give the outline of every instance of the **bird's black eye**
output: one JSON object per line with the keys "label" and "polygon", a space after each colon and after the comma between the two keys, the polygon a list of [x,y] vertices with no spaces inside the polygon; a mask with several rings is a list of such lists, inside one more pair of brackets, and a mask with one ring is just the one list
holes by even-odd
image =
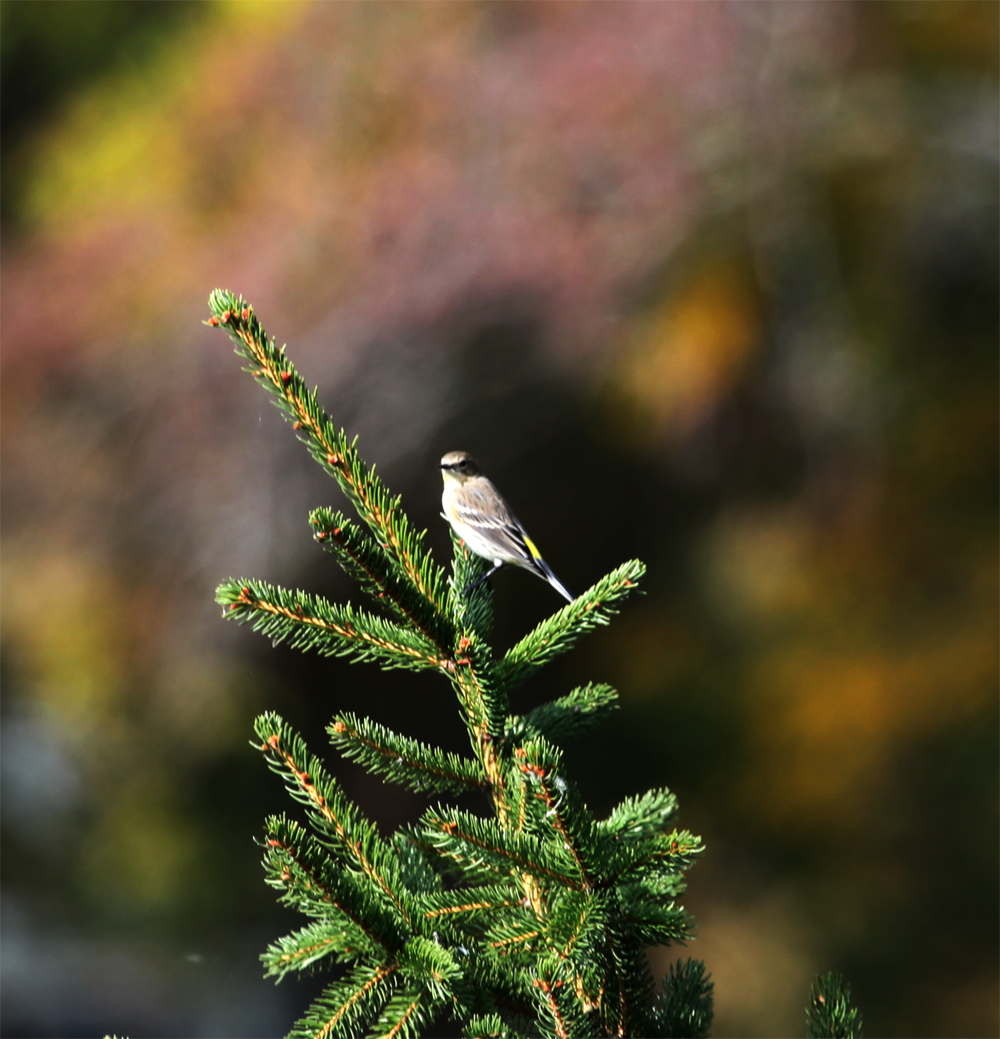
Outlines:
{"label": "bird's black eye", "polygon": [[463,470],[467,468],[467,464],[468,464],[466,460],[463,460],[458,463],[458,467]]}

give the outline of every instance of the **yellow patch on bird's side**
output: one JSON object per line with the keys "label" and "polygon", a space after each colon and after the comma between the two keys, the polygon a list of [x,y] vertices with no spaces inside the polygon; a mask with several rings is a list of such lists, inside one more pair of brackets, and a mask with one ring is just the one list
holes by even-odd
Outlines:
{"label": "yellow patch on bird's side", "polygon": [[541,554],[533,542],[529,538],[525,536],[523,540],[525,544],[528,548],[532,556],[536,559],[542,559]]}

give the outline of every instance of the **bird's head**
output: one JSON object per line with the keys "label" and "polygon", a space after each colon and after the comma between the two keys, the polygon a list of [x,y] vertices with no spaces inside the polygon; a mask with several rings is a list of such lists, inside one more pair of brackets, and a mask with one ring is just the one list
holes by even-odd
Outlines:
{"label": "bird's head", "polygon": [[481,475],[481,470],[477,462],[469,453],[462,451],[455,451],[447,453],[441,460],[440,465],[445,483],[452,481],[462,484],[471,478]]}

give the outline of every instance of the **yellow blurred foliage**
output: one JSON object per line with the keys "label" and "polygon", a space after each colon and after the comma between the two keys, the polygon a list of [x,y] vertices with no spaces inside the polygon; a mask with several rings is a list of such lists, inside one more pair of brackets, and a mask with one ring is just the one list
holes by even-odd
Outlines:
{"label": "yellow blurred foliage", "polygon": [[109,800],[104,804],[96,826],[89,830],[82,850],[82,879],[91,897],[117,913],[141,914],[169,910],[183,900],[186,891],[204,879],[194,875],[204,838],[187,822],[183,813],[169,808],[170,795],[158,780],[147,774],[131,777],[108,792]]}
{"label": "yellow blurred foliage", "polygon": [[724,395],[733,389],[760,345],[763,323],[758,299],[749,276],[733,263],[717,262],[705,266],[670,293],[649,314],[637,320],[629,333],[612,379],[616,390],[638,431],[649,431],[655,436],[676,436],[689,432]]}
{"label": "yellow blurred foliage", "polygon": [[186,648],[163,662],[149,691],[149,716],[151,724],[170,733],[170,738],[182,747],[186,756],[211,755],[234,745],[244,734],[248,699],[256,698],[260,688],[248,669],[239,668],[223,657]]}
{"label": "yellow blurred foliage", "polygon": [[911,58],[931,66],[955,66],[965,69],[976,68],[995,73],[1000,63],[1000,52],[997,47],[997,19],[1000,8],[996,3],[982,0],[904,0],[885,6],[894,23],[894,32]]}
{"label": "yellow blurred foliage", "polygon": [[741,795],[748,811],[774,825],[820,830],[865,828],[879,809],[877,793],[896,752],[934,736],[941,728],[974,718],[995,701],[996,637],[987,627],[990,617],[988,610],[978,618],[955,618],[960,622],[899,640],[865,645],[849,636],[838,646],[835,641],[791,641],[760,657],[746,689],[754,764]]}
{"label": "yellow blurred foliage", "polygon": [[[216,150],[198,147],[191,137],[192,125],[217,128],[217,140],[231,140],[224,123],[240,110],[241,91],[234,90],[233,78],[243,81],[243,91],[251,90],[257,49],[272,50],[276,34],[292,30],[310,6],[301,2],[231,2],[206,4],[201,18],[186,31],[165,39],[155,60],[112,76],[75,95],[68,113],[32,147],[34,171],[26,198],[24,217],[45,234],[63,236],[106,223],[111,212],[121,220],[140,214],[163,223],[180,220],[182,227],[192,215],[191,205],[207,172],[219,176]],[[260,133],[249,127],[242,142],[246,160],[271,161],[269,156],[259,155]],[[230,78],[205,75],[203,65],[224,60],[232,66]],[[204,40],[214,40],[215,46],[206,52]],[[198,51],[205,51],[201,60],[191,58]]]}
{"label": "yellow blurred foliage", "polygon": [[797,1036],[801,1034],[803,995],[822,965],[815,949],[815,937],[809,916],[789,890],[773,889],[749,905],[735,901],[714,901],[705,907],[697,906],[698,940],[693,950],[659,946],[650,952],[650,961],[656,975],[664,974],[671,962],[692,955],[708,963],[715,986],[715,1012],[712,1025],[712,1036],[767,1037]]}
{"label": "yellow blurred foliage", "polygon": [[5,545],[1,625],[5,641],[14,654],[11,664],[13,673],[31,689],[32,708],[67,732],[83,738],[120,711],[127,678],[131,645],[127,607],[106,571],[76,554],[52,550],[34,555],[16,545]]}
{"label": "yellow blurred foliage", "polygon": [[[608,643],[615,658],[616,681],[624,698],[652,698],[662,696],[666,687],[692,679],[705,666],[709,648],[704,632],[661,608],[644,604],[633,611],[628,628]],[[609,650],[599,645],[594,655],[596,665],[600,665]]]}
{"label": "yellow blurred foliage", "polygon": [[815,532],[800,509],[792,506],[732,509],[718,518],[708,534],[706,557],[706,581],[708,590],[720,612],[730,620],[752,628],[774,625],[797,615],[803,608],[817,603],[820,597],[808,566],[815,549]]}

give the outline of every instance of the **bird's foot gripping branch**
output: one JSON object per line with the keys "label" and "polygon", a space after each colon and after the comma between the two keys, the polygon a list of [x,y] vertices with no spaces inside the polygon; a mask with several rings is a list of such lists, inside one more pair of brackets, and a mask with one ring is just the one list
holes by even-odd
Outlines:
{"label": "bird's foot gripping branch", "polygon": [[604,820],[594,819],[566,771],[558,743],[599,722],[616,706],[616,693],[605,685],[583,685],[519,717],[508,710],[508,691],[596,626],[606,624],[645,572],[640,561],[626,562],[543,622],[503,656],[495,657],[489,643],[492,591],[482,579],[490,564],[455,535],[451,575],[436,564],[399,504],[323,410],[283,351],[269,340],[248,303],[218,289],[210,298],[211,324],[227,330],[251,375],[261,383],[318,463],[335,479],[358,515],[357,521],[322,507],[309,516],[316,538],[373,599],[377,613],[247,579],[225,581],[216,594],[226,616],[300,649],[398,668],[438,671],[452,687],[471,742],[468,756],[443,751],[349,713],[335,714],[327,731],[338,750],[389,781],[446,799],[475,790],[481,795],[479,814],[440,802],[414,824],[386,839],[347,797],[298,735],[275,714],[261,715],[255,725],[259,750],[303,809],[304,823],[281,816],[268,819],[263,842],[267,880],[309,922],[272,945],[263,956],[268,973],[279,979],[294,971],[329,971],[331,982],[290,1033],[295,1037],[418,1036],[440,1019],[465,1036],[707,1036],[712,1014],[712,987],[700,961],[679,960],[658,988],[650,977],[645,951],[650,946],[683,942],[691,936],[691,921],[676,899],[684,890],[684,873],[703,851],[699,838],[672,826],[677,800],[664,788],[625,801]]}

